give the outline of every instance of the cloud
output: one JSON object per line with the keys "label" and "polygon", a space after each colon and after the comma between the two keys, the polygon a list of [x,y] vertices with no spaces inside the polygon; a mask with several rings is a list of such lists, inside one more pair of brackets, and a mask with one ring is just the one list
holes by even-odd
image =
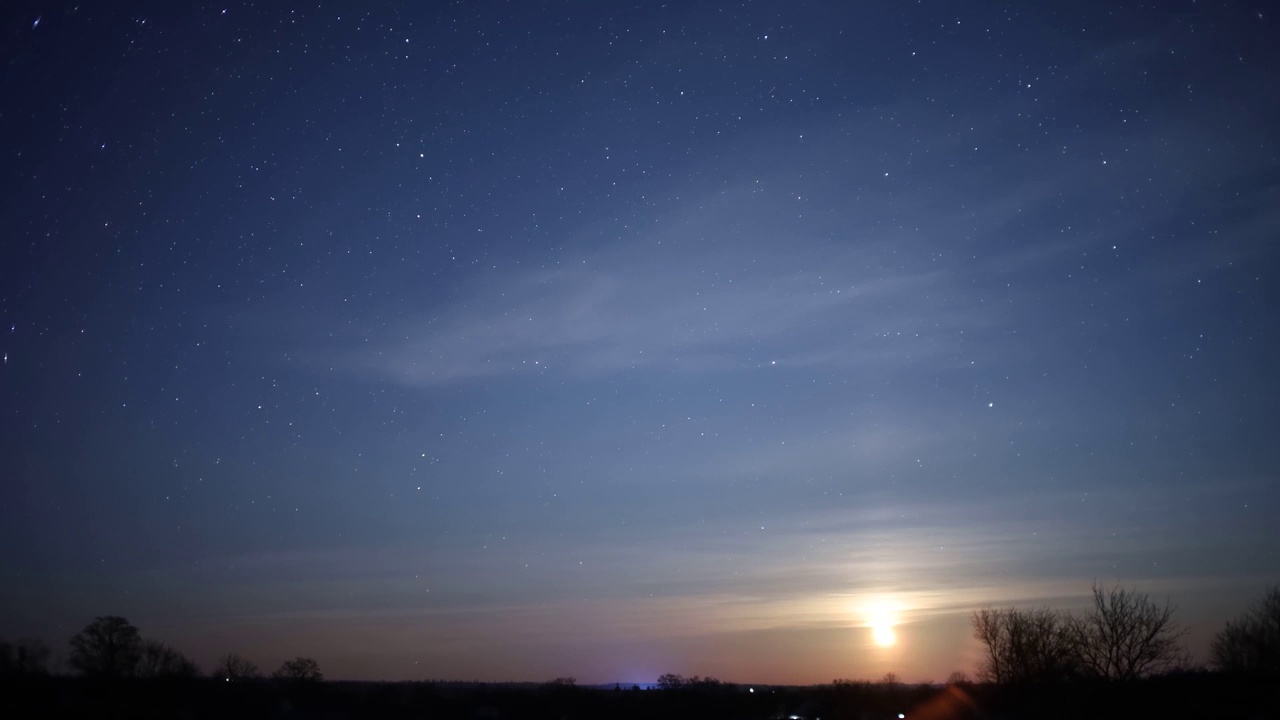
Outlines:
{"label": "cloud", "polygon": [[[633,243],[614,242],[582,251],[552,269],[515,267],[474,277],[446,304],[423,308],[370,347],[346,356],[343,366],[405,385],[428,387],[481,378],[549,373],[585,377],[632,371],[697,372],[785,367],[884,368],[952,362],[967,352],[964,341],[1000,323],[1005,310],[982,302],[963,273],[931,266],[919,244],[865,227],[841,242],[817,240],[778,224],[777,200],[755,198],[749,184],[717,195],[716,204],[694,203],[681,217],[658,222],[647,236]],[[716,236],[703,233],[706,226],[723,227]]]}
{"label": "cloud", "polygon": [[467,310],[468,301],[438,313],[450,320],[405,328],[404,339],[389,343],[360,358],[372,369],[408,385],[435,385],[478,377],[548,371],[580,375],[598,375],[630,370],[658,369],[690,372],[755,368],[785,364],[874,364],[896,354],[887,347],[912,348],[921,355],[939,352],[940,346],[903,342],[895,328],[918,327],[917,317],[931,312],[919,298],[936,279],[916,277],[861,281],[810,272],[779,279],[748,275],[709,284],[698,272],[678,271],[655,275],[653,269],[623,268],[595,260],[591,268],[518,275],[476,289],[476,296],[499,294],[505,302],[482,310]]}

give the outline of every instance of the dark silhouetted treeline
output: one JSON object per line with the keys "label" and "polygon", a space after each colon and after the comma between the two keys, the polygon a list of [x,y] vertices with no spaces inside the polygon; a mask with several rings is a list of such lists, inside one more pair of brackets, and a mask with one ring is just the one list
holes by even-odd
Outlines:
{"label": "dark silhouetted treeline", "polygon": [[66,664],[75,674],[49,672],[50,649],[38,640],[0,641],[0,718],[236,718],[317,718],[569,719],[574,718],[741,720],[859,720],[868,719],[971,720],[1003,718],[1280,718],[1280,588],[1273,589],[1220,632],[1212,647],[1213,670],[1192,667],[1180,644],[1183,632],[1171,607],[1134,590],[1094,588],[1094,607],[1076,615],[1049,609],[985,609],[973,614],[974,632],[988,650],[978,684],[955,672],[944,686],[905,684],[891,672],[878,682],[837,680],[828,685],[804,687],[746,686],[698,676],[662,675],[654,689],[583,687],[567,676],[540,684],[419,682],[379,683],[324,681],[318,661],[301,656],[284,662],[269,678],[251,661],[233,652],[222,656],[209,676],[175,649],[145,637],[123,617],[99,616],[70,640]]}
{"label": "dark silhouetted treeline", "polygon": [[116,680],[50,675],[0,679],[0,717],[13,718],[234,718],[238,720],[281,718],[336,720],[340,718],[402,718],[559,720],[577,718],[739,720],[786,718],[853,720],[905,717],[926,720],[972,720],[1002,718],[1240,718],[1280,718],[1280,690],[1275,683],[1248,676],[1202,672],[1118,682],[1091,681],[1035,688],[1028,686],[1004,687],[990,684],[931,686],[852,682],[806,687],[750,688],[729,683],[673,689],[591,688],[549,683],[542,686],[494,684],[298,682],[269,678],[237,682],[221,681],[206,677]]}
{"label": "dark silhouetted treeline", "polygon": [[[1051,608],[986,608],[975,612],[971,619],[974,636],[984,645],[985,655],[979,674],[981,679],[999,686],[1042,686],[1065,683],[1123,682],[1164,675],[1186,675],[1198,670],[1181,642],[1186,630],[1177,622],[1173,605],[1157,602],[1145,593],[1120,587],[1106,588],[1093,585],[1093,606],[1083,613],[1071,613]],[[1228,622],[1215,638],[1211,651],[1215,671],[1236,675],[1280,677],[1280,587],[1270,589],[1243,617]]]}

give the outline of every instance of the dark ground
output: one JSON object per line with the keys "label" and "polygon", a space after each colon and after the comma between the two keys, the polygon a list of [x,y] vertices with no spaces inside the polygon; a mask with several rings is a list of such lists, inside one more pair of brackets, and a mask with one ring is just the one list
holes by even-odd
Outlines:
{"label": "dark ground", "polygon": [[684,690],[607,689],[535,685],[333,682],[302,684],[268,680],[230,683],[206,679],[106,682],[64,677],[8,678],[0,686],[0,717],[126,718],[317,718],[446,718],[450,719],[655,718],[741,719],[792,718],[834,720],[908,717],[929,720],[988,718],[1280,718],[1280,683],[1202,673],[1153,679],[1129,684],[1076,683],[1051,687],[1005,688],[977,685],[940,687],[854,683],[840,686],[769,688],[726,685]]}

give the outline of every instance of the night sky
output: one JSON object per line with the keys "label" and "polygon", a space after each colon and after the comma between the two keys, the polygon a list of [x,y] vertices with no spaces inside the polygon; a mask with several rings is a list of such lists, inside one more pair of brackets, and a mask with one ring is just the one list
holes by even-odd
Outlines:
{"label": "night sky", "polygon": [[[1081,607],[1093,582],[1122,583],[1175,603],[1200,660],[1211,634],[1280,576],[1280,243],[1280,33],[1268,2],[666,2],[275,3],[5,3],[2,18],[0,300],[0,637],[40,636],[56,651],[95,615],[119,614],[210,668],[216,655],[236,650],[269,670],[293,655],[313,656],[330,678],[647,681],[667,672],[745,682],[815,683],[843,677],[935,680],[976,667],[967,614],[986,604]],[[892,624],[897,642],[881,648],[871,626]]]}

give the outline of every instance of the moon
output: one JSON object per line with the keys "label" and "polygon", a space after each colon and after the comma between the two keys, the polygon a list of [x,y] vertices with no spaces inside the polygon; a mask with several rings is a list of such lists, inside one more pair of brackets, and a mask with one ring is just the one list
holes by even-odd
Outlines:
{"label": "moon", "polygon": [[884,648],[894,646],[897,642],[897,636],[894,628],[898,623],[897,605],[888,601],[879,601],[866,608],[866,625],[871,631],[871,638],[875,645]]}
{"label": "moon", "polygon": [[882,622],[872,626],[872,636],[875,643],[881,647],[889,647],[894,645],[897,639],[896,634],[891,624],[887,622]]}

